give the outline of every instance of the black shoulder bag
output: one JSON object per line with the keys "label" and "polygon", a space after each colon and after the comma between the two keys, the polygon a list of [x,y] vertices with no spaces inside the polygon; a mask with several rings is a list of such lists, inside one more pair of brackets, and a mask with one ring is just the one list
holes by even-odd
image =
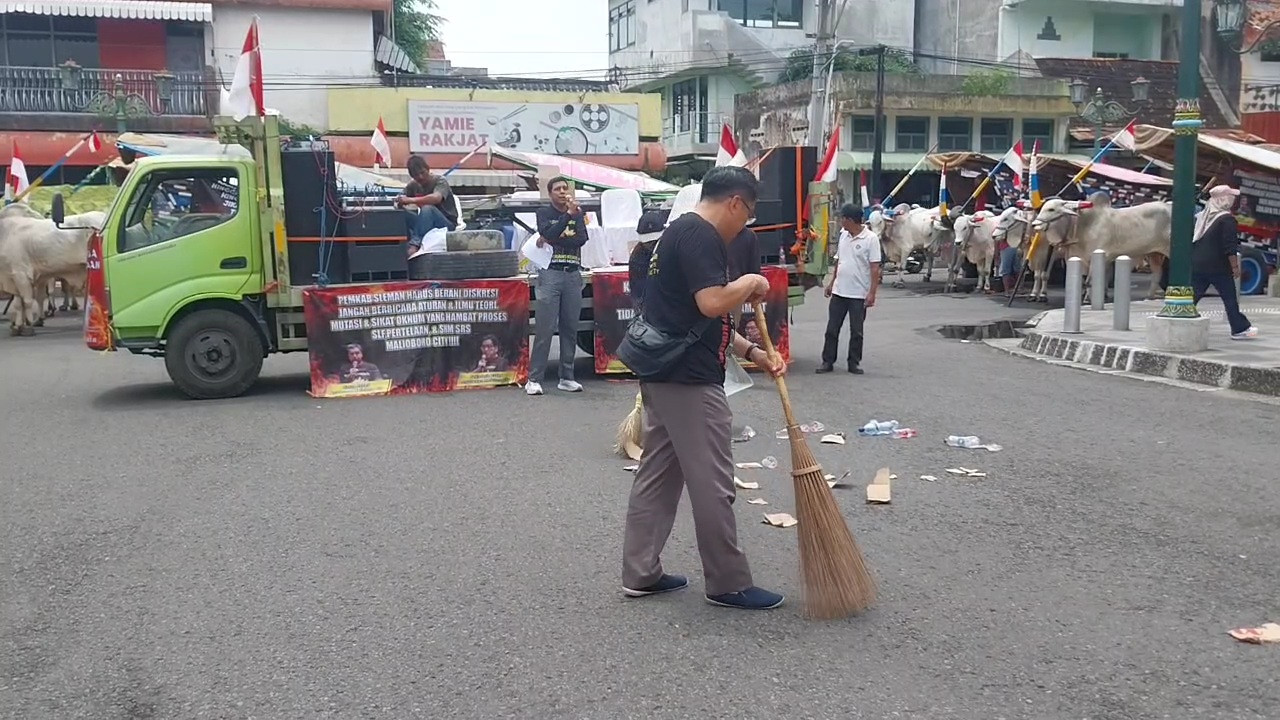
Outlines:
{"label": "black shoulder bag", "polygon": [[[637,315],[631,322],[617,352],[617,357],[634,374],[641,380],[647,380],[662,376],[677,364],[692,345],[699,341],[708,328],[722,318],[707,318],[696,323],[686,335],[680,335],[668,332],[650,323],[642,314]],[[660,239],[655,245],[650,261],[651,268],[657,261]],[[653,288],[646,282],[646,292],[652,292]]]}

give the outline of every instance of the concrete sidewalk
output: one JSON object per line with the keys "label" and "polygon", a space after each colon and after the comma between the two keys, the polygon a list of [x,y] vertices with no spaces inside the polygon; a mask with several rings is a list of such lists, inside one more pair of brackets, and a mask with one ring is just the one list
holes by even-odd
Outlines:
{"label": "concrete sidewalk", "polygon": [[1146,319],[1158,313],[1163,305],[1160,301],[1132,302],[1130,331],[1113,331],[1113,313],[1110,304],[1102,311],[1082,310],[1079,334],[1063,334],[1064,309],[1050,310],[1031,320],[1021,341],[991,341],[992,346],[1081,364],[1272,396],[1280,396],[1280,299],[1260,296],[1242,298],[1242,309],[1259,333],[1257,339],[1241,341],[1231,339],[1223,308],[1218,297],[1206,297],[1199,305],[1200,312],[1211,321],[1209,350],[1199,353],[1175,353],[1147,350],[1146,345]]}

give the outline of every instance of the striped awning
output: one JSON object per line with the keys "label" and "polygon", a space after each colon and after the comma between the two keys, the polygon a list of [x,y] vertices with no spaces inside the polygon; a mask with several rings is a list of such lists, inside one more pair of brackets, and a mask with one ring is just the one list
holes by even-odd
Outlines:
{"label": "striped awning", "polygon": [[[906,172],[911,170],[921,158],[921,153],[908,153],[884,152],[881,158],[881,169],[885,172]],[[845,151],[838,154],[836,167],[840,170],[871,170],[874,153],[863,151]]]}
{"label": "striped awning", "polygon": [[0,1],[0,13],[23,13],[40,15],[127,19],[170,20],[207,23],[212,22],[212,7],[211,3],[189,2],[176,2],[156,0],[44,0],[10,1]]}

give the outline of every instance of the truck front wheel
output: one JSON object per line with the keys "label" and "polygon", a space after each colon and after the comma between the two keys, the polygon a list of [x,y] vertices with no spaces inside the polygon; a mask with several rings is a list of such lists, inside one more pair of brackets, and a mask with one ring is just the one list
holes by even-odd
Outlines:
{"label": "truck front wheel", "polygon": [[169,335],[165,351],[165,363],[169,376],[181,391],[193,399],[219,399],[240,396],[257,381],[263,362],[263,344],[257,331],[246,319],[228,310],[209,309],[197,311],[181,319]]}

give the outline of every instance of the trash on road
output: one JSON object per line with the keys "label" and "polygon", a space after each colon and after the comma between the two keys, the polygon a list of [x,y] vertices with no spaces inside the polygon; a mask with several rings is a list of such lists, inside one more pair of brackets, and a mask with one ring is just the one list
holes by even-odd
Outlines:
{"label": "trash on road", "polygon": [[623,447],[624,452],[629,459],[636,461],[641,460],[642,454],[642,448],[641,448],[633,442],[627,441]]}
{"label": "trash on road", "polygon": [[1001,445],[990,443],[983,443],[979,437],[975,436],[957,436],[954,435],[946,437],[945,444],[951,447],[967,449],[985,449],[991,452],[997,452],[1003,450]]}
{"label": "trash on road", "polygon": [[756,490],[760,487],[758,482],[747,482],[735,476],[734,481],[735,487],[739,489]]}
{"label": "trash on road", "polygon": [[826,444],[834,444],[843,445],[847,443],[843,432],[839,433],[836,433],[824,435],[819,442]]}
{"label": "trash on road", "polygon": [[832,474],[825,474],[824,479],[827,483],[830,489],[842,488],[841,489],[852,487],[848,483],[844,482],[851,474],[851,471],[846,471],[842,476],[838,477]]}
{"label": "trash on road", "polygon": [[798,524],[798,521],[791,515],[787,513],[764,513],[764,523],[775,527],[784,528],[789,528]]}
{"label": "trash on road", "polygon": [[826,428],[824,424],[817,421],[800,425],[801,431],[807,434],[814,434],[824,432]]}
{"label": "trash on road", "polygon": [[764,467],[761,463],[757,462],[743,462],[735,464],[738,469],[760,469]]}
{"label": "trash on road", "polygon": [[918,433],[915,429],[909,428],[898,428],[893,431],[892,436],[895,439],[905,439],[917,437]]}
{"label": "trash on road", "polygon": [[750,498],[747,502],[753,505],[769,505],[768,501],[767,501],[762,498]]}
{"label": "trash on road", "polygon": [[1266,623],[1261,626],[1241,628],[1231,630],[1227,633],[1239,641],[1252,644],[1280,643],[1280,624],[1274,623]]}
{"label": "trash on road", "polygon": [[740,434],[732,438],[732,442],[738,443],[742,442],[746,442],[756,437],[757,433],[751,426],[745,426]]}
{"label": "trash on road", "polygon": [[956,475],[967,475],[969,471],[959,468],[947,468],[945,472]]}
{"label": "trash on road", "polygon": [[899,427],[899,422],[895,420],[885,421],[879,421],[872,419],[858,430],[859,435],[866,437],[892,435]]}
{"label": "trash on road", "polygon": [[638,471],[639,465],[631,465],[623,467],[623,470],[629,472],[634,472]]}
{"label": "trash on road", "polygon": [[919,479],[931,482],[937,482],[938,480],[937,476],[927,475],[921,475]]}
{"label": "trash on road", "polygon": [[890,487],[891,479],[891,474],[888,468],[881,468],[877,473],[871,484],[867,485],[867,502],[875,504],[889,504],[891,501],[891,491]]}
{"label": "trash on road", "polygon": [[768,456],[762,459],[761,464],[764,468],[769,469],[776,469],[779,465],[777,458],[773,456]]}

